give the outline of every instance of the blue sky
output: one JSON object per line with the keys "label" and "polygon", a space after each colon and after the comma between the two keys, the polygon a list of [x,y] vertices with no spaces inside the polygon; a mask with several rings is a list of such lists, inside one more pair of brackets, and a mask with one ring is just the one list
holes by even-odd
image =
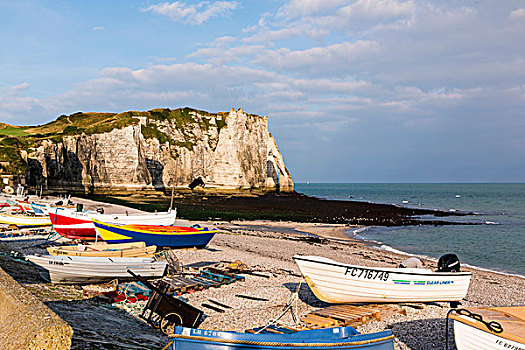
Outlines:
{"label": "blue sky", "polygon": [[269,116],[270,127],[295,181],[328,182],[525,182],[525,2],[521,1],[281,0],[223,1],[0,1],[0,121],[16,125],[37,125],[79,111],[108,111],[145,110],[158,107],[174,108],[188,106],[213,112],[242,108],[249,113]]}

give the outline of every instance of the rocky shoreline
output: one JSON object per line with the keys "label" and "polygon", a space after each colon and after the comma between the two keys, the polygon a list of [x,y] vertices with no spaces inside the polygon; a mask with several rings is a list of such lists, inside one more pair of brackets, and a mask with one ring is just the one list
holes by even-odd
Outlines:
{"label": "rocky shoreline", "polygon": [[[349,263],[370,266],[394,266],[407,257],[373,248],[358,241],[347,239],[344,232],[349,226],[340,224],[252,221],[214,221],[201,224],[218,227],[220,233],[215,236],[206,249],[176,250],[176,256],[183,265],[189,267],[238,260],[267,276],[246,275],[245,281],[183,295],[189,303],[205,311],[206,317],[200,327],[205,329],[242,331],[246,329],[265,325],[279,315],[292,294],[299,288],[298,299],[293,308],[295,314],[300,317],[313,310],[327,305],[316,298],[305,283],[292,259],[293,255],[318,255]],[[103,349],[160,349],[170,340],[139,319],[120,310],[108,307],[83,296],[80,288],[75,286],[54,286],[41,280],[35,267],[27,263],[17,261],[0,254],[0,263],[3,269],[46,304],[74,328],[72,349],[90,348]],[[448,303],[431,303],[416,306],[403,306],[407,315],[397,314],[379,321],[370,322],[357,329],[362,332],[371,332],[391,328],[396,338],[395,349],[441,349],[445,347],[445,317],[449,309]],[[508,306],[525,304],[525,278],[468,268],[473,274],[469,290],[461,306]],[[38,252],[43,253],[43,247],[34,245],[43,242],[45,235],[24,238],[0,239],[0,251],[6,254],[13,250],[26,254]],[[80,199],[86,208],[103,206],[108,213],[134,209]],[[223,313],[202,307],[210,298],[232,307]],[[257,297],[268,301],[240,299],[239,294]],[[290,314],[286,314],[280,322],[294,324]],[[427,267],[435,269],[435,261],[426,261]],[[454,349],[453,339],[449,339],[449,349]]]}
{"label": "rocky shoreline", "polygon": [[[430,225],[444,225],[473,224],[468,222],[458,222],[457,218],[473,213],[437,211],[439,210],[402,207],[390,204],[381,204],[357,201],[328,200],[309,196],[297,192],[283,193],[219,192],[214,191],[195,190],[177,192],[173,200],[173,204],[177,209],[180,216],[190,220],[261,220],[354,225],[379,226]],[[146,211],[165,211],[170,205],[171,200],[170,196],[157,194],[148,196],[141,195],[119,196],[91,196],[89,197],[103,202],[123,205]],[[423,216],[429,216],[424,220],[419,218]],[[456,218],[456,220],[447,220],[447,218]]]}

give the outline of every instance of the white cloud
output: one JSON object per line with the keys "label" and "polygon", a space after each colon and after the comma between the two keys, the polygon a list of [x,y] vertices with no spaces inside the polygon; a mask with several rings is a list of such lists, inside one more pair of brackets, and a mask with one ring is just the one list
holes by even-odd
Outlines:
{"label": "white cloud", "polygon": [[348,66],[359,60],[365,60],[380,49],[379,44],[373,41],[358,41],[354,43],[345,42],[322,47],[314,47],[304,50],[300,50],[292,51],[286,48],[282,48],[277,50],[267,50],[262,52],[255,57],[254,62],[270,68],[279,70],[306,71],[316,74],[322,73],[323,74],[335,75],[345,74]]}
{"label": "white cloud", "polygon": [[30,84],[26,82],[0,89],[0,120],[19,125],[27,120],[27,116],[33,116],[34,119],[35,112],[44,108],[39,99],[32,97],[22,95],[23,93],[31,88]]}
{"label": "white cloud", "polygon": [[1,90],[1,92],[7,96],[17,95],[23,91],[29,90],[31,86],[29,83],[25,82],[21,83],[16,85],[10,86]]}
{"label": "white cloud", "polygon": [[239,62],[243,61],[243,58],[247,56],[253,56],[265,48],[265,46],[258,44],[243,44],[239,45],[234,37],[223,37],[216,40],[207,47],[201,48],[186,57],[189,58],[195,58],[204,59],[213,64],[222,64],[234,62]]}
{"label": "white cloud", "polygon": [[103,26],[96,26],[91,30],[96,31],[104,31],[105,29],[105,27]]}
{"label": "white cloud", "polygon": [[316,14],[320,12],[327,12],[331,10],[335,7],[342,5],[349,2],[348,0],[291,0],[290,2],[282,6],[277,13],[277,17],[284,17],[288,18]]}
{"label": "white cloud", "polygon": [[303,36],[322,42],[332,34],[336,32],[347,33],[358,31],[369,30],[371,26],[386,26],[410,20],[417,12],[417,7],[415,1],[382,0],[325,0],[321,1],[313,0],[292,0],[280,8],[275,16],[264,15],[257,25],[247,28],[244,34],[253,33],[243,41],[273,43],[295,37],[299,38]]}
{"label": "white cloud", "polygon": [[525,10],[524,8],[521,8],[514,10],[510,13],[509,18],[514,20],[518,19],[522,19],[525,18]]}
{"label": "white cloud", "polygon": [[166,2],[150,6],[142,10],[144,12],[150,12],[167,16],[174,21],[183,23],[200,25],[213,17],[222,16],[226,16],[239,7],[239,3],[235,1],[216,1],[212,3],[208,1],[203,1],[196,4],[188,4],[178,1],[170,3]]}
{"label": "white cloud", "polygon": [[407,15],[413,12],[415,8],[414,1],[379,0],[378,0],[360,0],[353,2],[339,9],[338,13],[343,16],[349,18],[357,17],[364,18],[386,18]]}

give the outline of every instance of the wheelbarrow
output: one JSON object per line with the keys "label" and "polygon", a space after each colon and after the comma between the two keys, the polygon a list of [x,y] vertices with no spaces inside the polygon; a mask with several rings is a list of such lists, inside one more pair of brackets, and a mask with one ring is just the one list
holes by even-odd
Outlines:
{"label": "wheelbarrow", "polygon": [[185,302],[166,293],[167,286],[156,287],[144,278],[128,269],[127,271],[136,279],[142,283],[148,288],[153,290],[144,309],[140,317],[154,327],[159,328],[164,334],[168,335],[172,334],[175,326],[181,326],[193,328],[197,327],[204,312],[193,306]]}

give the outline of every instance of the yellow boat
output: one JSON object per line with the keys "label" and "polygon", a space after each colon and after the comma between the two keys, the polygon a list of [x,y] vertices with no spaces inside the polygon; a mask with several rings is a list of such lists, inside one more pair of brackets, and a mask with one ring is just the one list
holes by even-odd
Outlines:
{"label": "yellow boat", "polygon": [[102,243],[98,243],[86,245],[81,244],[77,245],[64,246],[48,247],[47,250],[50,255],[84,256],[101,257],[152,257],[156,251],[157,247],[153,245],[149,246],[146,246],[145,242],[133,242],[131,243],[112,244]]}

